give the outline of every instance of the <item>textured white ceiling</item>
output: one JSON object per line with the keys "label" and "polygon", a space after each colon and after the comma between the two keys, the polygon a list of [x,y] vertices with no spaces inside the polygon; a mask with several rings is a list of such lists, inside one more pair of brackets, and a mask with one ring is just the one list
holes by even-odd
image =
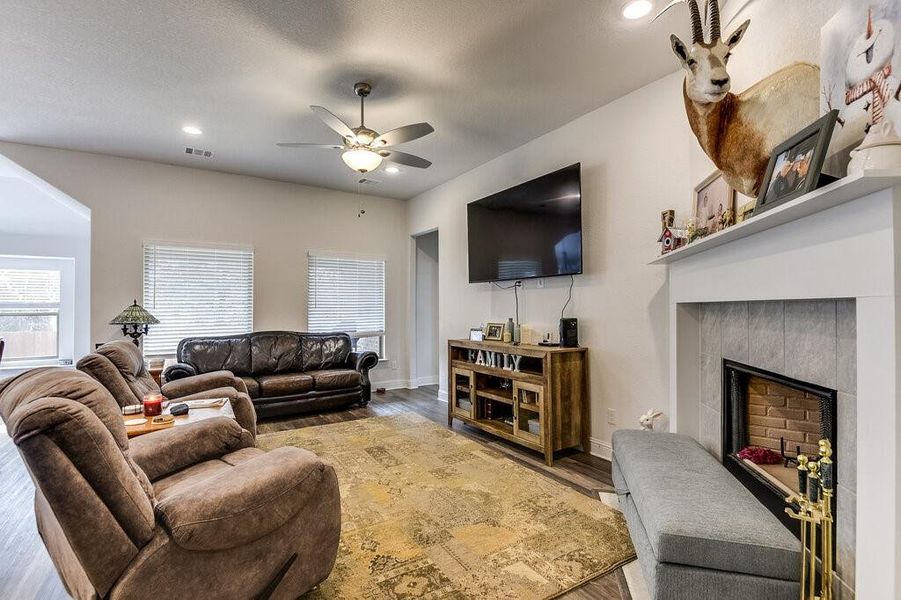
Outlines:
{"label": "textured white ceiling", "polygon": [[[355,126],[359,108],[351,86],[360,79],[375,86],[367,107],[367,125],[379,131],[427,120],[437,132],[398,148],[434,161],[428,171],[406,168],[396,177],[380,171],[371,176],[383,182],[367,192],[407,199],[677,69],[667,41],[671,30],[684,35],[688,28],[686,11],[676,10],[654,25],[627,23],[620,17],[621,0],[275,0],[115,1],[7,0],[0,19],[0,139],[152,160],[355,191],[357,176],[343,164],[337,151],[277,149],[277,141],[333,142],[338,138],[309,111],[309,104],[322,104]],[[184,155],[185,144],[215,151],[213,160]],[[201,137],[184,135],[179,129],[188,122],[204,129]],[[603,132],[589,132],[593,144]]]}

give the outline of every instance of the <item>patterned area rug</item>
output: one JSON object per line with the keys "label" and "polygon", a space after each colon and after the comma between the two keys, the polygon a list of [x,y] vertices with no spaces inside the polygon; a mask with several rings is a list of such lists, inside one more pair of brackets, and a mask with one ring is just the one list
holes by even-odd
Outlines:
{"label": "patterned area rug", "polygon": [[306,597],[317,600],[352,599],[380,600],[433,599],[500,599],[535,600],[553,598],[634,559],[634,552],[623,516],[618,511],[526,468],[498,452],[412,413],[398,416],[379,417],[263,435],[257,441],[263,449],[292,445],[309,449],[333,464],[337,472],[342,495],[342,538],[336,566],[328,580]]}

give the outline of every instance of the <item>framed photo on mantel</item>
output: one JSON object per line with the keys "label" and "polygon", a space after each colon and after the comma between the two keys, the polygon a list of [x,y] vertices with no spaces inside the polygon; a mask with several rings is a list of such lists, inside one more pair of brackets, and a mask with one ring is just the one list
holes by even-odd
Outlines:
{"label": "framed photo on mantel", "polygon": [[838,117],[838,110],[833,110],[776,148],[772,154],[754,211],[755,216],[815,190],[820,186],[821,171]]}

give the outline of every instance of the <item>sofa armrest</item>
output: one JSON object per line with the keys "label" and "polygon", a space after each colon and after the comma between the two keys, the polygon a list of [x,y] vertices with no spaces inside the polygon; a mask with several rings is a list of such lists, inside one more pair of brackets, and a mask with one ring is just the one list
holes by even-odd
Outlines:
{"label": "sofa armrest", "polygon": [[348,367],[356,370],[362,373],[365,378],[368,374],[368,371],[378,365],[379,358],[377,353],[370,351],[365,351],[363,352],[350,352],[348,359]]}
{"label": "sofa armrest", "polygon": [[234,387],[235,377],[231,372],[222,370],[207,373],[203,373],[173,381],[169,381],[161,386],[161,391],[163,395],[170,399],[174,399],[213,389],[229,387]]}
{"label": "sofa armrest", "polygon": [[325,506],[338,501],[338,484],[334,469],[311,452],[294,447],[282,447],[244,462],[227,471],[204,480],[203,485],[188,486],[183,491],[165,499],[156,506],[156,514],[175,543],[185,549],[195,551],[211,551],[227,549],[250,543],[271,533],[284,525],[301,510],[317,510],[312,504]]}
{"label": "sofa armrest", "polygon": [[180,379],[196,376],[198,371],[192,366],[185,363],[174,363],[164,368],[162,375],[162,380],[166,382],[171,382]]}
{"label": "sofa armrest", "polygon": [[153,481],[182,469],[207,460],[215,459],[242,448],[253,446],[253,438],[233,419],[226,417],[214,417],[195,422],[177,426],[143,435],[129,440],[130,456],[147,475],[149,479]]}

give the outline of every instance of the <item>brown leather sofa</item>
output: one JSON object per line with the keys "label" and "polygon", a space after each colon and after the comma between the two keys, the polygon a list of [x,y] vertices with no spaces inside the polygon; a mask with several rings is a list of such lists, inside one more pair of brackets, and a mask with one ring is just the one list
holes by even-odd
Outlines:
{"label": "brown leather sofa", "polygon": [[35,509],[39,533],[69,594],[78,599],[99,599],[296,598],[324,580],[333,569],[340,537],[340,501],[338,484],[334,469],[307,450],[286,446],[269,452],[252,447],[246,433],[232,418],[216,417],[128,439],[117,402],[103,386],[83,372],[45,367],[0,382],[0,414],[35,484]]}
{"label": "brown leather sofa", "polygon": [[256,414],[249,398],[243,381],[227,371],[217,371],[182,379],[159,387],[148,371],[142,354],[138,347],[126,340],[118,340],[105,344],[77,362],[77,369],[86,373],[99,382],[112,394],[120,407],[141,404],[144,394],[151,392],[161,392],[167,399],[181,401],[208,398],[228,398],[238,423],[255,438],[256,432]]}
{"label": "brown leather sofa", "polygon": [[186,338],[177,347],[177,364],[169,366],[162,375],[167,382],[225,369],[242,379],[259,417],[269,417],[331,409],[357,403],[364,406],[369,402],[371,393],[369,370],[378,364],[378,356],[373,352],[354,353],[350,337],[344,333],[315,334],[281,331],[267,331],[235,336]]}

